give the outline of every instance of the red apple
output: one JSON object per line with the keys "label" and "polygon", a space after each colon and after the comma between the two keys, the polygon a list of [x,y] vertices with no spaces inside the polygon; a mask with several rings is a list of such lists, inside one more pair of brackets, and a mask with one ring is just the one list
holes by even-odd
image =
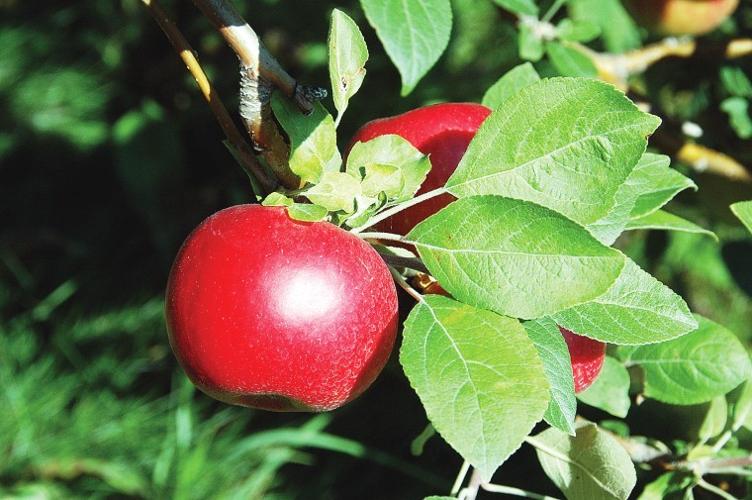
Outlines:
{"label": "red apple", "polygon": [[739,0],[627,0],[626,4],[630,11],[640,24],[658,34],[675,36],[686,35],[700,35],[708,33],[715,29],[736,10]]}
{"label": "red apple", "polygon": [[361,394],[377,377],[391,353],[397,330],[398,310],[396,289],[388,269],[377,253],[365,241],[327,222],[308,223],[291,220],[284,208],[241,205],[220,211],[202,222],[185,241],[172,267],[166,292],[166,315],[170,343],[181,366],[199,388],[216,399],[233,404],[278,411],[323,411],[337,408]]}
{"label": "red apple", "polygon": [[[358,141],[364,142],[386,134],[396,134],[405,139],[424,154],[430,155],[432,167],[418,194],[442,187],[454,171],[479,127],[491,112],[490,108],[474,103],[442,103],[419,108],[396,116],[374,120],[367,123],[358,130],[352,140],[351,145]],[[375,227],[380,231],[404,235],[420,222],[447,205],[453,200],[451,195],[446,194],[425,201],[399,213],[381,222]]]}
{"label": "red apple", "polygon": [[576,393],[581,392],[590,387],[600,373],[604,362],[605,356],[606,344],[577,334],[560,326],[559,328],[567,344],[570,355],[573,372],[575,388]]}

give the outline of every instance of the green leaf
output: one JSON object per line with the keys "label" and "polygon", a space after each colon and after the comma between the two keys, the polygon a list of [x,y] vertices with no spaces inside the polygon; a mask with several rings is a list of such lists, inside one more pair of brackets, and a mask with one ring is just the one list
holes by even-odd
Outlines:
{"label": "green leaf", "polygon": [[385,193],[381,192],[377,198],[361,195],[357,195],[355,198],[355,210],[353,214],[346,218],[347,225],[353,228],[358,227],[364,224],[382,208],[386,205],[387,199]]}
{"label": "green leaf", "polygon": [[415,245],[426,266],[446,290],[461,301],[505,315],[526,319],[538,318],[593,299],[602,294],[614,283],[624,264],[624,257],[618,252],[599,243],[584,229],[558,213],[532,203],[495,196],[477,196],[458,200],[416,226],[407,236]]}
{"label": "green leaf", "polygon": [[750,360],[744,347],[734,334],[723,327],[699,315],[695,315],[699,323],[697,330],[681,338],[657,344],[635,347],[621,347],[617,354],[629,365],[638,365],[644,370],[644,392],[645,396],[670,404],[687,405],[704,403],[717,396],[725,394],[737,386],[750,375]]}
{"label": "green leaf", "polygon": [[452,14],[449,0],[360,0],[369,22],[374,28],[388,55],[400,72],[402,83],[401,95],[405,96],[411,92],[419,81],[436,62],[447,46],[451,32]]}
{"label": "green leaf", "polygon": [[549,390],[542,363],[533,344],[518,321],[466,305],[438,295],[427,295],[411,312],[405,323],[400,358],[405,374],[420,398],[430,421],[441,436],[480,472],[484,481],[489,481],[494,472],[520,445],[543,415],[548,404]]}
{"label": "green leaf", "polygon": [[752,200],[750,201],[745,201],[732,204],[730,207],[731,210],[736,216],[747,228],[752,233]]}
{"label": "green leaf", "polygon": [[733,96],[723,100],[720,105],[720,109],[726,113],[729,117],[730,123],[739,138],[748,139],[752,137],[752,119],[749,112],[749,101],[742,97]]}
{"label": "green leaf", "polygon": [[719,76],[722,83],[726,91],[733,96],[752,98],[752,82],[741,68],[733,66],[725,66],[721,68]]}
{"label": "green leaf", "polygon": [[661,475],[654,481],[645,486],[643,491],[638,498],[638,500],[664,500],[668,498],[673,498],[670,495],[684,490],[692,485],[692,478],[686,474],[675,472],[670,472]]}
{"label": "green leaf", "polygon": [[551,389],[551,399],[543,419],[551,425],[571,435],[575,435],[575,420],[577,405],[574,389],[573,374],[569,351],[562,335],[557,326],[552,320],[546,318],[525,322],[524,326],[528,335],[533,342],[543,363],[544,370]]}
{"label": "green leaf", "polygon": [[601,372],[592,385],[576,396],[579,400],[586,404],[600,409],[619,418],[625,418],[629,410],[631,403],[629,396],[630,378],[628,371],[619,361],[611,357],[606,357]]}
{"label": "green leaf", "polygon": [[293,199],[286,196],[277,192],[273,192],[268,195],[264,199],[261,204],[264,206],[283,206],[288,207],[292,206],[294,202]]}
{"label": "green leaf", "polygon": [[711,400],[706,414],[699,429],[698,436],[701,441],[705,442],[710,439],[719,435],[724,431],[726,425],[728,414],[728,408],[725,395],[715,397]]}
{"label": "green leaf", "polygon": [[[383,170],[384,165],[392,167],[400,172],[401,188],[391,192],[386,192],[392,202],[401,202],[411,199],[420,187],[431,168],[430,159],[405,139],[398,135],[392,134],[387,134],[365,142],[357,142],[351,149],[348,155],[346,171],[357,178],[363,178],[364,185],[367,177],[374,175],[374,170]],[[371,185],[365,185],[363,189],[364,193],[374,196],[378,195],[378,183]]]}
{"label": "green leaf", "polygon": [[590,79],[552,78],[530,85],[502,104],[483,123],[456,170],[447,183],[448,190],[457,197],[485,194],[496,194],[531,201],[552,209],[583,225],[597,221],[608,213],[614,203],[614,195],[645,151],[648,136],[660,123],[660,119],[642,112],[621,93],[608,84]]}
{"label": "green leaf", "polygon": [[539,61],[542,57],[544,52],[544,46],[543,42],[535,30],[537,19],[532,18],[530,19],[522,17],[518,27],[518,43],[519,57],[524,60],[535,62]]}
{"label": "green leaf", "polygon": [[683,299],[632,261],[626,258],[626,263],[614,285],[605,293],[589,302],[578,305],[553,315],[553,319],[560,325],[579,334],[608,343],[627,345],[656,343],[682,336],[696,329],[697,323]]}
{"label": "green leaf", "polygon": [[748,429],[752,428],[752,379],[748,379],[743,385],[733,408],[732,430],[737,430],[743,426]]}
{"label": "green leaf", "polygon": [[557,26],[557,34],[559,38],[566,41],[579,42],[588,42],[598,37],[601,33],[601,29],[599,25],[589,20],[575,20],[568,18],[564,18]]}
{"label": "green leaf", "polygon": [[632,18],[623,6],[621,0],[569,0],[568,5],[571,18],[575,21],[586,21],[598,25],[601,29],[603,39],[608,52],[621,53],[641,46],[641,37],[637,26]]}
{"label": "green leaf", "polygon": [[322,206],[304,203],[295,203],[288,207],[288,213],[291,218],[296,220],[310,222],[316,222],[324,220],[328,214],[328,210]]}
{"label": "green leaf", "polygon": [[687,232],[708,235],[718,242],[718,238],[714,233],[678,216],[662,210],[659,210],[650,214],[629,221],[626,227],[627,230],[637,230],[652,229]]}
{"label": "green leaf", "polygon": [[630,458],[624,448],[609,434],[601,430],[595,424],[589,423],[578,427],[576,436],[572,437],[554,428],[549,429],[528,440],[536,449],[538,458],[546,474],[564,494],[569,500],[590,499],[603,499],[626,500],[636,483],[636,473]]}
{"label": "green leaf", "polygon": [[360,88],[366,73],[365,66],[369,56],[366,43],[357,25],[352,19],[339,9],[334,9],[331,16],[331,22],[328,37],[329,63],[329,70],[334,104],[340,117],[348,107],[348,101]]}
{"label": "green leaf", "polygon": [[496,4],[509,11],[517,14],[531,16],[538,16],[538,8],[534,0],[493,0]]}
{"label": "green leaf", "polygon": [[632,191],[637,193],[638,197],[630,214],[631,218],[637,218],[657,211],[682,191],[689,188],[697,191],[697,187],[694,182],[677,171],[669,167],[670,161],[669,156],[646,153],[640,160],[627,181]]}
{"label": "green leaf", "polygon": [[361,183],[361,188],[364,195],[371,197],[375,197],[383,192],[389,198],[394,198],[400,195],[404,186],[404,178],[401,171],[397,167],[390,165],[376,164],[372,164],[364,167],[365,175]]}
{"label": "green leaf", "polygon": [[355,197],[361,194],[361,186],[359,180],[347,173],[341,172],[324,172],[319,182],[301,194],[307,198],[312,202],[325,208],[330,211],[343,211],[347,213],[352,213],[355,209]]}
{"label": "green leaf", "polygon": [[557,42],[548,42],[546,45],[546,50],[551,62],[559,73],[563,76],[574,77],[593,77],[597,76],[597,70],[593,62],[585,55],[581,52],[573,48]]}
{"label": "green leaf", "polygon": [[272,107],[275,116],[289,137],[291,149],[290,158],[290,169],[305,182],[314,183],[318,182],[324,172],[335,172],[339,170],[341,163],[341,157],[336,142],[336,130],[332,117],[320,103],[316,103],[311,114],[306,116],[287,98],[275,92],[272,97]]}
{"label": "green leaf", "polygon": [[495,109],[508,99],[519,92],[521,89],[539,81],[540,77],[531,63],[527,62],[517,66],[506,73],[495,83],[487,90],[482,100],[482,104],[490,108]]}

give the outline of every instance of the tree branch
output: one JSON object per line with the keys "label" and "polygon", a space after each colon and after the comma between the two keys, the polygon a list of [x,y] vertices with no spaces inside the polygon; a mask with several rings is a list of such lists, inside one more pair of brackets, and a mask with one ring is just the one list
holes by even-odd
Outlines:
{"label": "tree branch", "polygon": [[265,193],[275,190],[276,184],[267,174],[257,160],[251,147],[235,125],[227,110],[200,65],[192,48],[170,17],[159,4],[157,0],[141,0],[169,40],[188,70],[194,78],[205,100],[214,114],[228,141],[234,149],[238,160],[244,169],[260,186]]}
{"label": "tree branch", "polygon": [[322,88],[300,85],[293,77],[289,75],[264,47],[255,31],[248,25],[229,0],[192,0],[195,4],[217,29],[240,60],[241,79],[240,94],[240,113],[257,150],[261,153],[282,184],[291,189],[301,188],[301,180],[289,168],[289,145],[273,118],[270,104],[272,91],[275,86],[295,102],[299,109],[306,114],[311,112],[315,101],[326,96],[326,91]]}

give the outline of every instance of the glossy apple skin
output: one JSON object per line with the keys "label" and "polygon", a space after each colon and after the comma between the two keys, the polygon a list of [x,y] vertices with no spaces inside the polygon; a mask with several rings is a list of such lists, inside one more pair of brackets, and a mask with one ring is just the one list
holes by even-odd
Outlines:
{"label": "glossy apple skin", "polygon": [[690,35],[703,35],[714,30],[735,11],[739,4],[739,0],[626,0],[627,7],[639,23],[657,34],[673,36]]}
{"label": "glossy apple skin", "polygon": [[[479,127],[492,111],[488,107],[473,103],[442,103],[419,108],[396,116],[374,120],[363,125],[353,137],[351,144],[368,141],[382,135],[395,134],[405,139],[424,154],[430,155],[432,168],[417,194],[421,194],[443,186],[454,171]],[[387,219],[376,226],[376,230],[403,235],[407,234],[414,226],[450,203],[454,199],[449,193],[425,201]]]}
{"label": "glossy apple skin", "polygon": [[291,220],[284,208],[241,205],[222,210],[203,221],[186,239],[173,264],[166,291],[166,317],[170,343],[179,362],[194,384],[210,396],[227,403],[276,411],[324,411],[334,409],[360,395],[375,379],[390,356],[397,331],[398,309],[396,289],[390,273],[378,254],[365,241],[327,222],[308,223]]}
{"label": "glossy apple skin", "polygon": [[579,393],[591,386],[601,372],[605,358],[606,344],[577,334],[560,326],[558,326],[568,347],[572,364],[575,388],[575,392]]}

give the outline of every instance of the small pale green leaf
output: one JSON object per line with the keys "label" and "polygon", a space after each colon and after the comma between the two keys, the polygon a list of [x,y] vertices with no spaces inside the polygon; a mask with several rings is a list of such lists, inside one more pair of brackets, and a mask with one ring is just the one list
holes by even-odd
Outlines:
{"label": "small pale green leaf", "polygon": [[638,498],[638,500],[664,500],[668,498],[672,498],[670,494],[678,493],[692,485],[692,479],[689,475],[676,472],[669,472],[660,476],[654,481],[645,486],[643,491]]}
{"label": "small pale green leaf", "polygon": [[[394,167],[401,173],[402,187],[390,196],[391,201],[398,202],[405,201],[411,198],[420,187],[431,168],[430,159],[405,139],[398,135],[392,134],[387,134],[365,142],[357,142],[348,154],[346,171],[357,178],[368,177],[369,170],[373,165]],[[364,193],[368,193],[370,189],[364,186]]]}
{"label": "small pale green leaf", "polygon": [[538,458],[546,474],[564,494],[568,500],[595,499],[626,500],[636,483],[636,473],[630,457],[626,451],[612,436],[598,428],[595,424],[588,423],[577,428],[576,436],[572,437],[555,428],[551,428],[528,440],[536,449]]}
{"label": "small pale green leaf", "polygon": [[365,167],[365,176],[362,181],[361,186],[364,195],[374,197],[378,196],[379,193],[384,192],[390,198],[394,198],[402,192],[404,184],[404,179],[402,173],[399,168],[390,165],[372,164]]}
{"label": "small pale green leaf", "polygon": [[406,237],[414,243],[426,266],[446,290],[461,301],[502,314],[523,319],[535,319],[593,299],[602,294],[614,283],[624,264],[624,255],[601,244],[584,229],[556,212],[532,203],[495,196],[478,196],[458,200],[416,226]]}
{"label": "small pale green leaf", "polygon": [[555,322],[549,319],[545,318],[525,322],[524,326],[530,338],[533,342],[543,363],[545,373],[551,388],[551,400],[544,416],[544,420],[551,425],[571,435],[575,435],[575,420],[577,405],[574,389],[573,374],[569,351],[562,335]]}
{"label": "small pale green leaf", "polygon": [[736,216],[747,228],[752,233],[752,201],[743,201],[731,205],[730,208],[731,210]]}
{"label": "small pale green leaf", "polygon": [[637,25],[625,9],[621,0],[568,0],[569,14],[574,21],[587,21],[597,25],[601,28],[603,40],[608,51],[614,53],[622,53],[640,46],[641,38]]}
{"label": "small pale green leaf", "polygon": [[642,230],[649,229],[660,230],[677,231],[707,235],[718,242],[718,238],[713,232],[703,228],[700,226],[678,216],[662,210],[659,210],[650,214],[629,221],[625,230]]}
{"label": "small pale green leaf", "polygon": [[726,99],[721,102],[720,109],[726,113],[729,117],[730,124],[738,136],[743,139],[748,139],[752,137],[752,119],[749,112],[749,102],[746,98],[734,96]]}
{"label": "small pale green leaf", "polygon": [[630,378],[628,371],[619,361],[611,357],[606,357],[600,374],[592,385],[576,396],[580,401],[588,405],[598,408],[618,418],[623,418],[627,416],[631,403],[629,396]]}
{"label": "small pale green leaf", "polygon": [[328,210],[324,207],[312,204],[302,203],[295,203],[288,207],[288,213],[291,218],[296,220],[310,222],[316,222],[324,220],[328,214]]}
{"label": "small pale green leaf", "polygon": [[588,42],[598,37],[601,33],[601,29],[599,25],[589,20],[574,20],[570,18],[564,18],[557,26],[557,34],[559,38],[566,41],[579,42]]}
{"label": "small pale green leaf", "polygon": [[614,203],[614,195],[627,178],[645,150],[648,136],[660,123],[659,119],[641,111],[619,91],[607,84],[592,79],[550,78],[528,86],[497,108],[483,123],[456,170],[447,183],[448,190],[457,197],[485,194],[496,194],[531,201],[552,209],[583,225],[592,223],[607,215]]}
{"label": "small pale green leaf", "polygon": [[352,19],[339,9],[333,9],[328,38],[329,62],[329,69],[334,105],[341,116],[347,107],[349,100],[360,88],[366,73],[365,66],[369,56],[366,43],[357,25]]}
{"label": "small pale green leaf", "polygon": [[698,190],[696,184],[690,179],[670,167],[670,160],[669,156],[646,153],[640,160],[627,181],[632,191],[638,193],[638,197],[630,214],[631,218],[635,218],[650,214],[661,208],[680,192],[686,189]]}
{"label": "small pale green leaf", "polygon": [[276,192],[273,192],[268,195],[264,199],[261,204],[264,206],[283,206],[288,207],[293,205],[294,201],[290,198],[280,193]]}
{"label": "small pale green leaf", "polygon": [[535,62],[539,61],[542,57],[544,53],[544,45],[542,40],[535,32],[534,27],[538,20],[533,18],[529,20],[523,17],[518,27],[518,43],[519,57],[524,60]]}
{"label": "small pale green leaf", "polygon": [[387,201],[386,195],[382,191],[376,198],[369,196],[361,195],[355,196],[355,212],[350,216],[346,218],[347,225],[353,228],[363,225],[385,205]]}
{"label": "small pale green leaf", "polygon": [[714,398],[710,401],[706,415],[704,417],[698,433],[699,439],[704,442],[721,434],[724,430],[726,425],[728,414],[728,407],[725,395],[721,395]]}
{"label": "small pale green leaf", "polygon": [[588,230],[598,239],[605,244],[611,245],[624,230],[630,219],[654,212],[669,201],[680,191],[690,187],[696,189],[696,185],[690,180],[675,170],[669,168],[670,160],[668,156],[645,153],[641,158],[626,180],[619,188],[614,197],[614,204],[606,216],[588,225]]}
{"label": "small pale green leaf", "polygon": [[355,209],[355,200],[357,196],[361,194],[361,186],[359,180],[347,173],[341,172],[324,172],[321,177],[318,183],[305,191],[301,194],[312,202],[325,208],[330,211],[343,211],[347,213],[352,213]]}
{"label": "small pale green leaf", "polygon": [[560,325],[579,334],[609,343],[627,345],[656,343],[682,336],[696,329],[697,323],[684,300],[670,289],[642,269],[630,259],[626,259],[626,263],[614,285],[605,293],[591,301],[554,314],[553,319]]}
{"label": "small pale green leaf", "polygon": [[564,44],[555,42],[548,42],[546,45],[546,50],[551,62],[559,73],[563,76],[574,77],[587,77],[591,78],[597,76],[597,70],[591,59],[578,50]]}
{"label": "small pale green leaf", "polygon": [[452,12],[449,0],[360,0],[368,21],[374,28],[388,55],[399,71],[402,79],[401,96],[409,94],[419,81],[436,62],[447,46],[452,26]]}
{"label": "small pale green leaf", "polygon": [[506,73],[495,83],[487,90],[482,100],[482,104],[493,109],[497,108],[505,101],[517,93],[523,88],[537,82],[540,78],[537,72],[531,63],[527,62],[517,66]]}
{"label": "small pale green leaf", "polygon": [[509,11],[518,14],[530,16],[537,16],[538,12],[538,8],[534,0],[493,0],[496,4]]}
{"label": "small pale green leaf", "polygon": [[733,409],[732,430],[737,430],[743,426],[748,429],[752,428],[752,379],[748,379],[743,385],[734,405]]}
{"label": "small pale green leaf", "polygon": [[648,397],[671,404],[683,405],[700,404],[727,393],[744,381],[750,374],[751,370],[749,357],[744,347],[735,335],[720,325],[695,314],[700,326],[696,331],[677,339],[657,344],[635,347],[621,347],[618,352],[623,361],[629,365],[638,365],[644,370],[644,394]]}
{"label": "small pale green leaf", "polygon": [[438,295],[427,295],[412,311],[405,323],[400,358],[405,374],[420,398],[429,419],[437,431],[459,454],[479,471],[484,481],[489,481],[496,469],[517,449],[543,415],[548,405],[549,389],[542,363],[533,344],[518,321],[466,305]]}
{"label": "small pale green leaf", "polygon": [[272,106],[275,116],[289,137],[291,145],[290,162],[290,169],[305,182],[315,183],[320,181],[323,172],[334,172],[339,170],[341,163],[341,157],[336,142],[336,132],[334,122],[331,116],[320,103],[316,103],[311,114],[306,116],[289,100],[275,91],[272,98]]}

